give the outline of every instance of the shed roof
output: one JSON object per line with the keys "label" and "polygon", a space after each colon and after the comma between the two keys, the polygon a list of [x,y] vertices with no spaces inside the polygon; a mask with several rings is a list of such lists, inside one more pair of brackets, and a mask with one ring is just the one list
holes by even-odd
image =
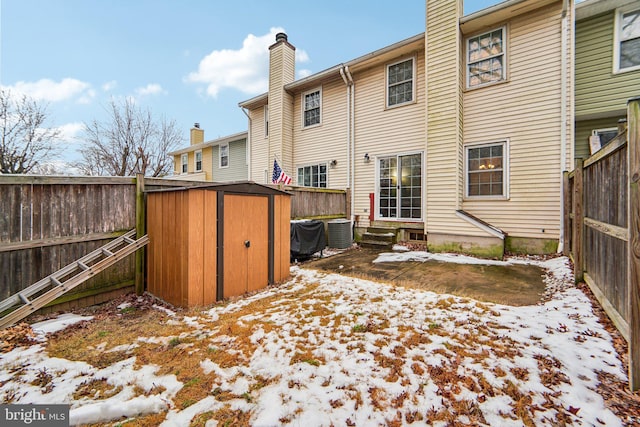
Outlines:
{"label": "shed roof", "polygon": [[251,181],[234,181],[232,182],[216,182],[204,183],[201,185],[188,186],[165,188],[159,189],[145,190],[145,193],[170,192],[175,191],[183,191],[195,189],[203,189],[208,190],[242,194],[260,194],[264,195],[275,194],[280,194],[291,195],[291,193],[274,186],[261,184]]}

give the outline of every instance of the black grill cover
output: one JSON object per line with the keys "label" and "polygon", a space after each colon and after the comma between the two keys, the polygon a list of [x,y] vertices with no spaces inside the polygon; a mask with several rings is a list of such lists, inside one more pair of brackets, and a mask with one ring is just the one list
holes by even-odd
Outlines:
{"label": "black grill cover", "polygon": [[323,221],[313,220],[308,221],[290,222],[290,253],[291,259],[303,259],[308,258],[315,253],[323,250],[326,246],[326,239]]}

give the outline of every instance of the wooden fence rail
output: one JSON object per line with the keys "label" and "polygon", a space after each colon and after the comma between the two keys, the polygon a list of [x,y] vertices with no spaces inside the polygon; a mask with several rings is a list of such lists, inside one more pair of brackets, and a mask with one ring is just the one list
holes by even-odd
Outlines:
{"label": "wooden fence rail", "polygon": [[[169,180],[139,177],[70,177],[15,175],[0,175],[0,300],[5,299],[128,231],[136,227],[139,237],[144,234],[145,210],[144,189],[198,185],[203,182]],[[73,291],[72,295],[65,295],[53,303],[62,309],[78,305],[87,305],[102,302],[118,294],[135,289],[140,294],[144,289],[144,252],[139,251],[111,268],[100,273]],[[348,206],[346,191],[292,187],[292,218],[328,218],[346,216]]]}
{"label": "wooden fence rail", "polygon": [[564,175],[565,200],[564,211],[565,225],[565,252],[573,258],[576,281],[585,281],[620,332],[629,343],[629,376],[631,390],[640,389],[640,241],[638,235],[640,228],[640,199],[638,193],[638,181],[640,177],[640,161],[638,152],[640,115],[640,98],[629,100],[627,122],[620,125],[618,136],[587,160],[578,159],[573,171]]}
{"label": "wooden fence rail", "polygon": [[328,219],[342,217],[349,217],[348,191],[342,190],[310,188],[306,187],[291,187],[286,189],[293,194],[291,201],[291,218],[296,219],[307,218]]}
{"label": "wooden fence rail", "polygon": [[[75,177],[12,175],[0,175],[0,300],[7,298],[115,238],[136,227],[136,212],[141,210],[136,205],[136,178],[126,177]],[[135,269],[135,255],[118,262],[114,267],[98,274],[74,290],[72,294],[60,298],[51,305],[65,304],[61,308],[102,302],[115,295],[132,290],[136,279]],[[178,182],[159,179],[142,178],[148,188],[193,185],[201,183]],[[140,276],[136,280],[142,285],[144,278]]]}

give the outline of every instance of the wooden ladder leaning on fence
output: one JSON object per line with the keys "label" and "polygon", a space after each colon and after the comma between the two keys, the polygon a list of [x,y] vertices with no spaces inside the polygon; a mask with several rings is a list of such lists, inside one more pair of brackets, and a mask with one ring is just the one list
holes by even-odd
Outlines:
{"label": "wooden ladder leaning on fence", "polygon": [[136,240],[136,230],[134,229],[119,237],[41,280],[0,302],[0,329],[10,326],[36,311],[65,293],[81,284],[90,278],[133,253],[147,244],[149,240],[147,234]]}

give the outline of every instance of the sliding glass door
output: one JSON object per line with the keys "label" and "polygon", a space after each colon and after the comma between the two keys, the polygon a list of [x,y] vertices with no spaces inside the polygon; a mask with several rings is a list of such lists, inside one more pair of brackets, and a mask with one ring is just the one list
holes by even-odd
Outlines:
{"label": "sliding glass door", "polygon": [[422,219],[422,153],[379,157],[377,165],[378,169],[378,210],[377,219],[397,219],[418,220]]}

